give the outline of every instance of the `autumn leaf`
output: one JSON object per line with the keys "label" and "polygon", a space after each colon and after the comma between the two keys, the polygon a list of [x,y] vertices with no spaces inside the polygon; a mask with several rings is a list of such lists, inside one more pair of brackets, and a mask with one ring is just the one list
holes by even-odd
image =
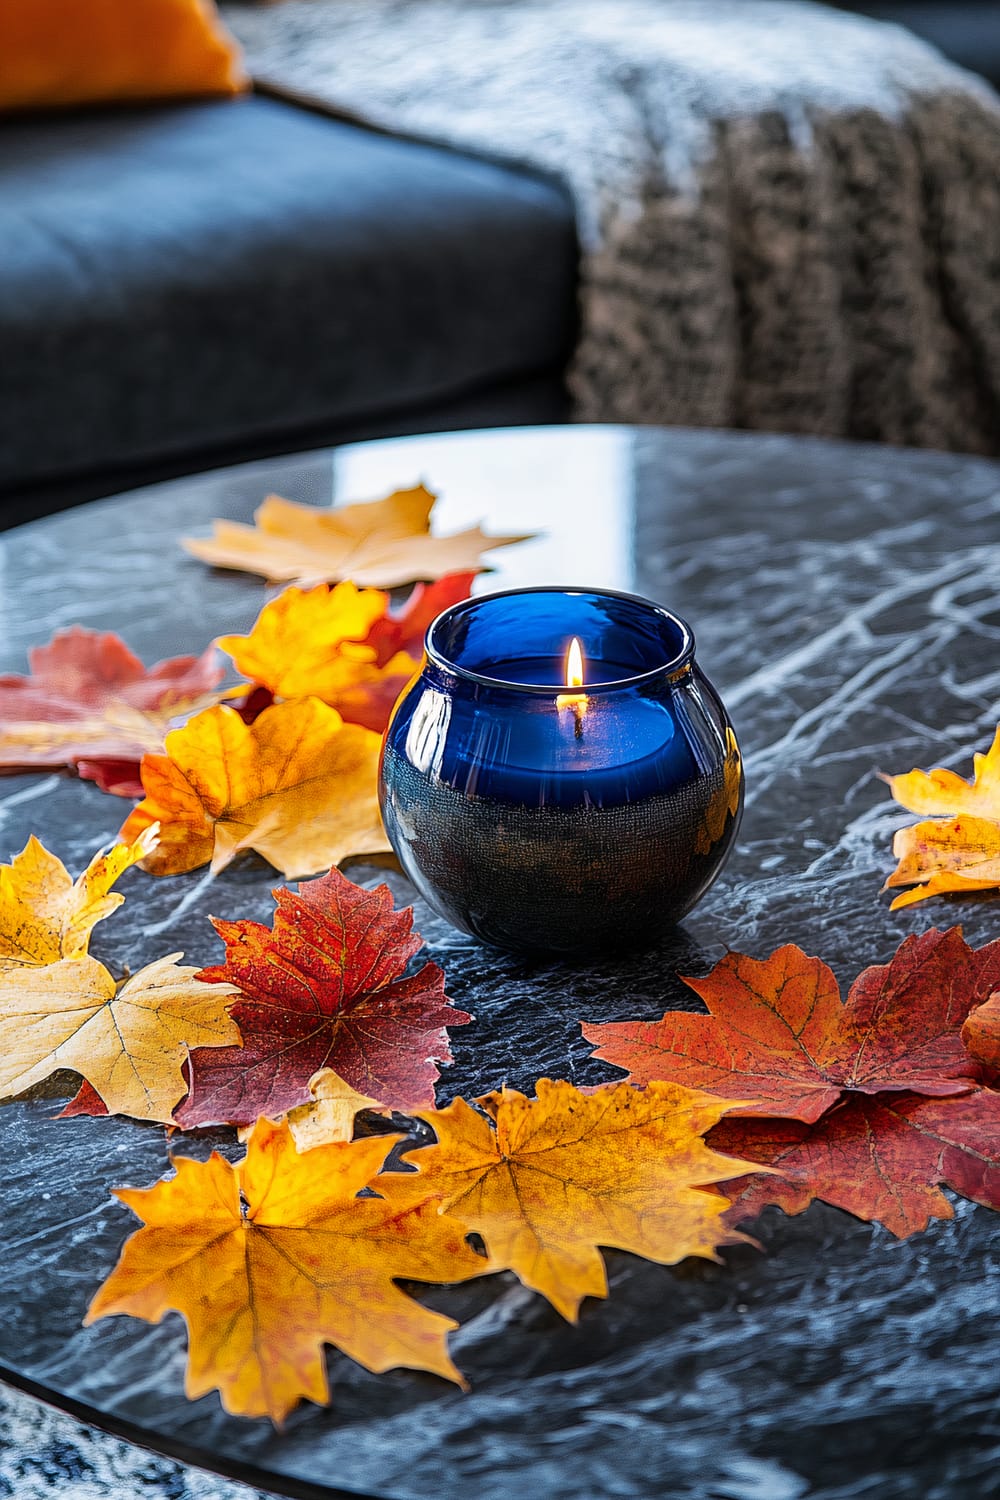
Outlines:
{"label": "autumn leaf", "polygon": [[958,927],[906,938],[888,965],[866,969],[851,987],[846,1004],[841,1001],[836,979],[825,964],[789,944],[762,961],[731,952],[705,978],[684,980],[708,1005],[708,1017],[669,1010],[661,1020],[582,1025],[585,1037],[599,1045],[595,1056],[627,1069],[632,1084],[664,1079],[746,1101],[741,1114],[782,1116],[813,1123],[847,1093],[870,1095],[902,1090],[935,1097],[961,1093],[970,1088],[978,1073],[961,1042],[960,1027],[970,1011],[1000,985],[1000,941],[976,950],[967,947]]}
{"label": "autumn leaf", "polygon": [[942,894],[989,890],[1000,887],[1000,727],[989,752],[974,755],[974,775],[971,784],[948,769],[937,768],[928,773],[918,770],[886,779],[895,800],[910,811],[931,817],[896,833],[893,848],[899,864],[884,884],[886,889],[902,886],[916,887],[894,898],[891,910]]}
{"label": "autumn leaf", "polygon": [[607,1297],[607,1278],[599,1246],[622,1249],[666,1265],[692,1255],[718,1260],[717,1247],[742,1241],[723,1224],[727,1200],[705,1188],[740,1173],[743,1166],[707,1148],[700,1136],[732,1106],[727,1102],[670,1084],[652,1085],[642,1094],[621,1083],[584,1094],[567,1082],[540,1079],[535,1100],[509,1089],[479,1099],[492,1121],[459,1098],[444,1110],[420,1114],[435,1131],[438,1144],[413,1150],[406,1159],[419,1169],[408,1181],[414,1194],[439,1194],[442,1212],[454,1215],[486,1243],[489,1270],[511,1269],[524,1284],[544,1295],[568,1321],[575,1321],[584,1296]]}
{"label": "autumn leaf", "polygon": [[432,583],[417,583],[411,591],[404,606],[397,612],[389,610],[372,625],[365,642],[375,649],[377,663],[383,667],[398,653],[404,652],[415,658],[422,656],[424,639],[428,628],[439,613],[469,597],[478,570],[472,569],[444,575]]}
{"label": "autumn leaf", "polygon": [[359,589],[349,580],[330,588],[325,583],[308,590],[290,586],[264,606],[248,636],[230,635],[219,638],[216,645],[233,658],[236,669],[244,676],[284,698],[316,696],[336,707],[336,694],[357,680],[359,669],[372,667],[376,660],[375,648],[363,644],[373,624],[387,612],[388,596],[376,589]]}
{"label": "autumn leaf", "polygon": [[525,535],[488,536],[478,527],[444,537],[430,535],[430,516],[436,497],[422,487],[397,491],[382,500],[327,509],[295,503],[272,494],[255,512],[255,526],[216,519],[212,538],[183,540],[184,547],[195,556],[215,566],[254,572],[271,580],[307,584],[352,579],[357,585],[388,589],[419,579],[436,579],[450,573],[481,570],[483,552],[529,538]]}
{"label": "autumn leaf", "polygon": [[721,838],[730,819],[735,817],[739,811],[743,780],[742,756],[733,729],[727,725],[725,739],[725,755],[722,783],[712,796],[704,813],[695,843],[695,851],[700,854],[708,854]]}
{"label": "autumn leaf", "polygon": [[401,692],[418,669],[427,625],[443,608],[468,596],[474,573],[450,575],[429,586],[417,585],[400,614],[391,614],[389,595],[376,589],[358,589],[352,582],[343,582],[330,589],[325,583],[306,591],[292,586],[264,606],[249,635],[221,637],[216,644],[231,657],[240,673],[284,700],[312,694],[338,710],[347,722],[359,724],[381,733]]}
{"label": "autumn leaf", "polygon": [[[393,1184],[406,1178],[376,1175],[398,1137],[384,1136],[324,1145],[299,1155],[288,1126],[261,1120],[251,1137],[245,1159],[233,1166],[214,1153],[207,1162],[174,1157],[175,1175],[146,1190],[118,1189],[116,1194],[145,1224],[127,1240],[119,1262],[91,1303],[86,1322],[122,1313],[156,1324],[172,1309],[186,1319],[189,1346],[185,1390],[191,1400],[217,1388],[226,1411],[243,1416],[267,1415],[279,1424],[303,1396],[323,1405],[330,1400],[322,1349],[329,1343],[375,1373],[399,1367],[430,1371],[462,1384],[447,1351],[446,1334],[457,1326],[451,1319],[428,1310],[398,1288],[398,1279],[452,1283],[483,1274],[484,1262],[465,1244],[463,1228],[438,1212],[436,1202],[395,1202]],[[380,1196],[357,1196],[372,1185]]]}
{"label": "autumn leaf", "polygon": [[125,898],[110,890],[127,868],[150,855],[156,845],[158,829],[152,824],[133,845],[118,843],[106,852],[96,854],[84,872],[74,881],[61,861],[32,836],[23,851],[0,869],[0,976],[13,970],[46,965],[86,955],[93,927],[120,906]]}
{"label": "autumn leaf", "polygon": [[0,976],[0,1097],[16,1096],[64,1068],[86,1078],[109,1112],[170,1123],[172,1111],[187,1090],[181,1069],[190,1046],[210,1047],[238,1040],[238,1030],[225,1011],[233,986],[218,988],[197,982],[195,968],[179,967],[177,953],[151,964],[121,984],[93,957],[78,956]]}
{"label": "autumn leaf", "polygon": [[297,1148],[301,1153],[335,1141],[350,1141],[353,1137],[355,1116],[363,1110],[385,1113],[385,1107],[377,1100],[355,1090],[330,1068],[320,1070],[309,1082],[310,1101],[290,1110],[286,1118]]}
{"label": "autumn leaf", "polygon": [[72,766],[106,790],[134,796],[138,781],[138,764],[145,753],[160,751],[170,726],[219,698],[214,690],[224,674],[211,648],[200,657],[184,656],[165,660],[148,669],[116,634],[95,632],[76,626],[56,634],[48,645],[29,650],[30,676],[10,674],[0,677],[0,771]]}
{"label": "autumn leaf", "polygon": [[370,677],[342,689],[335,705],[347,721],[364,725],[381,733],[387,726],[396,702],[421,666],[426,631],[433,619],[446,608],[468,597],[475,573],[448,574],[432,584],[416,584],[400,614],[389,612],[375,622],[364,643],[375,650],[375,671]]}
{"label": "autumn leaf", "polygon": [[348,1085],[391,1108],[409,1110],[433,1104],[438,1062],[451,1062],[446,1027],[464,1024],[472,1018],[451,1006],[444,993],[444,976],[436,964],[426,963],[415,975],[401,977],[422,942],[412,931],[412,908],[394,912],[389,888],[361,889],[333,870],[327,877],[299,885],[297,892],[277,889],[273,930],[253,921],[214,922],[226,945],[226,963],[202,971],[202,980],[236,984],[242,995],[229,1009],[240,1030],[243,1046],[194,1052],[191,1058],[191,1093],[175,1116],[184,1129],[216,1122],[247,1126],[264,1114],[276,1116],[309,1101],[309,1082],[321,1068],[333,1068]]}
{"label": "autumn leaf", "polygon": [[982,1005],[973,1010],[964,1023],[961,1034],[963,1042],[973,1058],[991,1069],[1000,1071],[1000,994],[994,994]]}
{"label": "autumn leaf", "polygon": [[338,713],[314,697],[268,707],[248,726],[234,709],[220,705],[202,712],[167,737],[166,754],[146,756],[141,764],[145,798],[127,819],[119,835],[128,842],[154,822],[160,823],[160,843],[143,859],[143,868],[155,874],[178,874],[208,863],[216,873],[243,850],[253,849],[287,875],[309,875],[352,857],[388,850],[377,802],[378,735],[357,725],[346,725]]}
{"label": "autumn leaf", "polygon": [[942,1184],[981,1204],[1000,1210],[1000,1093],[978,1088],[958,1098],[923,1098],[915,1094],[854,1095],[811,1125],[792,1120],[759,1120],[730,1117],[711,1133],[713,1147],[764,1163],[780,1175],[754,1175],[726,1185],[724,1190],[734,1204],[731,1217],[735,1223],[757,1215],[767,1204],[779,1205],[788,1214],[799,1214],[817,1197],[868,1221],[878,1221],[900,1239],[925,1228],[932,1219],[951,1219],[954,1209],[939,1188]]}

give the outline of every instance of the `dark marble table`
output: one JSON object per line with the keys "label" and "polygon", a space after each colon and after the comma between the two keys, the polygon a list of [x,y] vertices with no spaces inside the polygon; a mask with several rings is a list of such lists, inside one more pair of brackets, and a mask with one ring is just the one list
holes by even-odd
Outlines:
{"label": "dark marble table", "polygon": [[[394,441],[228,471],[88,507],[0,537],[0,666],[21,669],[26,647],[72,621],[118,629],[147,659],[200,647],[218,632],[248,627],[265,595],[258,580],[213,573],[180,552],[176,537],[218,515],[244,519],[269,488],[306,501],[364,497],[421,478],[442,491],[441,524],[449,528],[485,515],[496,529],[543,528],[544,538],[500,554],[490,585],[583,581],[634,589],[670,604],[695,624],[701,660],[730,705],[745,748],[749,799],[737,852],[722,879],[668,947],[638,959],[576,969],[541,967],[482,949],[418,906],[417,921],[457,1003],[477,1019],[454,1036],[456,1058],[439,1098],[555,1075],[594,1084],[613,1071],[590,1060],[576,1022],[661,1014],[664,1004],[695,1005],[673,974],[707,969],[729,944],[761,956],[788,940],[824,955],[846,985],[864,964],[886,960],[905,933],[959,920],[976,943],[1000,930],[996,902],[934,903],[890,915],[881,887],[899,814],[874,773],[936,763],[968,769],[971,750],[990,742],[1000,694],[1000,466],[983,461],[760,436],[577,428]],[[163,1132],[124,1121],[53,1121],[50,1100],[3,1109],[0,1241],[0,1374],[10,1382],[164,1453],[292,1495],[364,1494],[382,1497],[668,1497],[674,1500],[947,1500],[1000,1494],[998,1217],[960,1201],[954,1218],[905,1243],[822,1205],[793,1220],[770,1210],[757,1227],[765,1252],[728,1252],[724,1267],[690,1263],[673,1270],[609,1253],[611,1299],[587,1304],[576,1328],[511,1278],[425,1294],[463,1322],[452,1348],[473,1387],[466,1396],[433,1377],[401,1372],[378,1378],[331,1354],[332,1408],[300,1407],[283,1431],[226,1416],[215,1397],[183,1399],[184,1328],[173,1314],[156,1328],[119,1317],[83,1330],[82,1313],[134,1222],[107,1194],[116,1183],[150,1184],[168,1165]],[[127,904],[95,937],[94,952],[115,967],[183,948],[189,962],[215,962],[219,948],[205,916],[269,918],[272,871],[251,858],[216,879],[124,877]],[[0,854],[6,859],[35,831],[75,870],[117,829],[124,805],[70,778],[43,776],[0,782]]]}

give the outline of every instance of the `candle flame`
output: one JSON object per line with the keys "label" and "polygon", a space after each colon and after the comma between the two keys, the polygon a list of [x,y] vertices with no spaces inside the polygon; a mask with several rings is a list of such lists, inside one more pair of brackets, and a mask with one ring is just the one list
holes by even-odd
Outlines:
{"label": "candle flame", "polygon": [[[584,668],[582,647],[579,639],[574,637],[566,653],[564,673],[566,686],[570,689],[582,689],[584,682]],[[557,696],[556,705],[559,710],[571,709],[574,716],[574,733],[578,740],[582,738],[582,730],[583,718],[588,706],[588,698],[585,692],[568,692]]]}
{"label": "candle flame", "polygon": [[582,648],[579,639],[574,637],[571,642],[567,652],[565,668],[565,682],[567,687],[582,687],[584,682],[584,673]]}

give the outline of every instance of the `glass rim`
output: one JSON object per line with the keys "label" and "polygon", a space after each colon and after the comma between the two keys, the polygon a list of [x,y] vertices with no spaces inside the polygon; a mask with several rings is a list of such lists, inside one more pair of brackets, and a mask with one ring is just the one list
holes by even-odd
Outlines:
{"label": "glass rim", "polygon": [[490,688],[550,698],[568,691],[565,684],[522,683],[477,672],[454,661],[436,644],[435,635],[445,624],[493,600],[529,595],[558,594],[570,597],[593,596],[612,599],[637,606],[677,631],[680,637],[680,649],[661,664],[626,677],[583,685],[578,689],[569,689],[590,697],[656,682],[665,677],[679,677],[691,667],[695,651],[695,633],[684,619],[671,610],[643,596],[625,591],[588,586],[529,585],[466,598],[447,607],[432,620],[425,633],[424,649],[429,662],[440,669],[467,681]]}

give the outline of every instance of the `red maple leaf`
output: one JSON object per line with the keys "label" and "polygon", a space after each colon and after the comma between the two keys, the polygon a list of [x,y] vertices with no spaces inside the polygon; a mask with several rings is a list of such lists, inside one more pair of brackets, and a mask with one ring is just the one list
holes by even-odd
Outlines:
{"label": "red maple leaf", "polygon": [[433,1106],[438,1062],[451,1062],[446,1027],[467,1023],[472,1017],[452,1007],[444,993],[444,975],[435,963],[427,963],[414,976],[400,977],[422,942],[412,931],[412,908],[394,912],[387,886],[371,891],[356,886],[335,870],[319,879],[274,892],[277,907],[272,930],[254,921],[213,922],[227,947],[226,963],[201,971],[201,980],[236,984],[243,994],[228,1008],[243,1037],[243,1047],[197,1048],[190,1057],[190,1094],[174,1114],[183,1129],[214,1123],[249,1125],[261,1115],[276,1116],[309,1099],[309,1079],[321,1068],[331,1067],[354,1089],[402,1111]]}
{"label": "red maple leaf", "polygon": [[671,1081],[749,1102],[737,1114],[787,1117],[811,1124],[847,1094],[872,1095],[895,1091],[941,1096],[961,1094],[982,1078],[982,1070],[964,1048],[959,1030],[970,1011],[1000,986],[1000,941],[973,951],[957,927],[906,938],[889,964],[864,970],[842,1003],[835,977],[825,964],[789,944],[760,961],[735,953],[727,955],[706,978],[684,980],[707,1004],[709,1016],[668,1011],[660,1021],[582,1025],[585,1037],[600,1044],[596,1056],[629,1070],[630,1082]]}
{"label": "red maple leaf", "polygon": [[943,1184],[978,1203],[1000,1210],[1000,1092],[975,1088],[959,1098],[925,1098],[909,1092],[854,1096],[811,1125],[792,1120],[727,1118],[710,1133],[712,1148],[768,1165],[781,1175],[753,1175],[725,1184],[723,1190],[734,1206],[730,1216],[735,1223],[753,1217],[770,1203],[797,1215],[817,1197],[868,1221],[878,1221],[900,1238],[925,1228],[931,1219],[953,1218],[953,1209],[939,1187]]}
{"label": "red maple leaf", "polygon": [[397,613],[390,612],[373,623],[364,643],[377,651],[376,665],[383,666],[398,652],[405,651],[418,658],[422,652],[425,634],[433,619],[446,608],[467,598],[477,575],[475,571],[448,574],[430,584],[419,583],[414,586],[403,608]]}
{"label": "red maple leaf", "polygon": [[12,674],[0,676],[0,771],[75,765],[82,776],[97,782],[102,788],[124,796],[142,795],[139,763],[144,752],[161,749],[163,737],[173,718],[187,715],[211,701],[224,671],[211,647],[199,657],[182,656],[162,661],[148,669],[117,635],[74,626],[57,633],[47,645],[29,649],[30,675]]}
{"label": "red maple leaf", "polygon": [[384,668],[402,652],[409,660],[366,686],[363,692],[340,704],[345,717],[379,733],[384,731],[396,702],[413,675],[415,665],[422,657],[425,634],[430,623],[443,609],[468,597],[476,572],[448,574],[431,584],[417,583],[399,614],[388,612],[374,622],[363,643],[376,651],[375,667]]}

